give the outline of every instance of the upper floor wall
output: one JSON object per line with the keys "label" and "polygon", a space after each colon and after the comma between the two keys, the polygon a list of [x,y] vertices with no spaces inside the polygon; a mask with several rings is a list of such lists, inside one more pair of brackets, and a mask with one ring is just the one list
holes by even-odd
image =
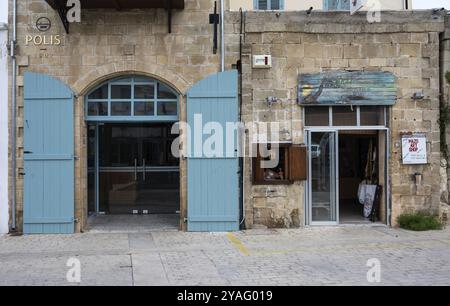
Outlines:
{"label": "upper floor wall", "polygon": [[[316,10],[330,10],[343,9],[349,7],[350,0],[230,0],[230,11],[238,11],[241,7],[244,11],[272,9],[279,9],[289,11],[298,11],[307,10],[312,7]],[[376,1],[380,1],[382,10],[399,10],[412,9],[412,0],[373,0]]]}
{"label": "upper floor wall", "polygon": [[0,1],[0,23],[8,23],[8,1]]}

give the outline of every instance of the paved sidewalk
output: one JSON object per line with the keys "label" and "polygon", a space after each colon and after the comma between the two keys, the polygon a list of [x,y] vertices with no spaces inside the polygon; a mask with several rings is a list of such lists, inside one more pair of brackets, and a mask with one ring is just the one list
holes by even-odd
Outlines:
{"label": "paved sidewalk", "polygon": [[99,232],[65,236],[42,236],[0,237],[0,285],[71,285],[66,279],[68,259],[74,257],[81,261],[81,285],[374,285],[367,281],[367,261],[373,257],[381,262],[381,285],[450,285],[450,230],[420,233],[382,227],[349,226],[351,227],[313,228],[290,230],[252,230],[230,234],[222,233],[187,233],[171,231],[136,233],[103,233]]}

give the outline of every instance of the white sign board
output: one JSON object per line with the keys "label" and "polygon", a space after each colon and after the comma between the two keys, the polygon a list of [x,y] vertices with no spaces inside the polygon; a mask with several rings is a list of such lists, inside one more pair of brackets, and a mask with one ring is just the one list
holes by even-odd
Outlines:
{"label": "white sign board", "polygon": [[403,164],[427,164],[427,140],[425,135],[403,135],[402,138],[402,156]]}
{"label": "white sign board", "polygon": [[365,0],[350,0],[350,9],[351,15],[355,14],[357,12],[364,6],[365,2]]}

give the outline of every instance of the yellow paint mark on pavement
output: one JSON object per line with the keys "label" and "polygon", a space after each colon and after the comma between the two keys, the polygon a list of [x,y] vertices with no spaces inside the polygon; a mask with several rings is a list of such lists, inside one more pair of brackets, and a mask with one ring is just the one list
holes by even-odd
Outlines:
{"label": "yellow paint mark on pavement", "polygon": [[235,235],[231,233],[227,233],[227,237],[233,246],[241,253],[246,256],[250,255],[248,250],[245,246],[240,239],[238,239]]}

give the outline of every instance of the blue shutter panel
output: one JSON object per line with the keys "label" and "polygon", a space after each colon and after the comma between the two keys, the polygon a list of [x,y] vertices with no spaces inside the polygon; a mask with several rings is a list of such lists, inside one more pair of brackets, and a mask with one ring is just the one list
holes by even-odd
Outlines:
{"label": "blue shutter panel", "polygon": [[45,75],[34,73],[25,73],[24,94],[24,173],[24,234],[60,233],[74,233],[74,162],[73,95],[69,88],[57,80]]}
{"label": "blue shutter panel", "polygon": [[280,2],[280,10],[284,10],[285,8],[285,0],[279,0]]}
{"label": "blue shutter panel", "polygon": [[237,71],[227,71],[210,76],[193,86],[189,91],[187,97],[187,120],[191,130],[191,138],[188,144],[188,154],[187,158],[188,168],[187,178],[188,186],[188,231],[210,231],[214,232],[233,231],[239,230],[239,183],[237,145],[237,131],[233,136],[235,140],[234,147],[227,147],[225,138],[223,139],[222,150],[217,156],[203,150],[203,143],[212,135],[202,135],[201,141],[196,141],[195,136],[202,133],[202,127],[195,124],[194,119],[201,115],[203,126],[210,122],[218,122],[223,129],[223,136],[226,136],[226,123],[238,123],[238,96],[237,92],[238,80]]}
{"label": "blue shutter panel", "polygon": [[340,10],[342,10],[349,11],[350,9],[350,0],[340,0]]}

